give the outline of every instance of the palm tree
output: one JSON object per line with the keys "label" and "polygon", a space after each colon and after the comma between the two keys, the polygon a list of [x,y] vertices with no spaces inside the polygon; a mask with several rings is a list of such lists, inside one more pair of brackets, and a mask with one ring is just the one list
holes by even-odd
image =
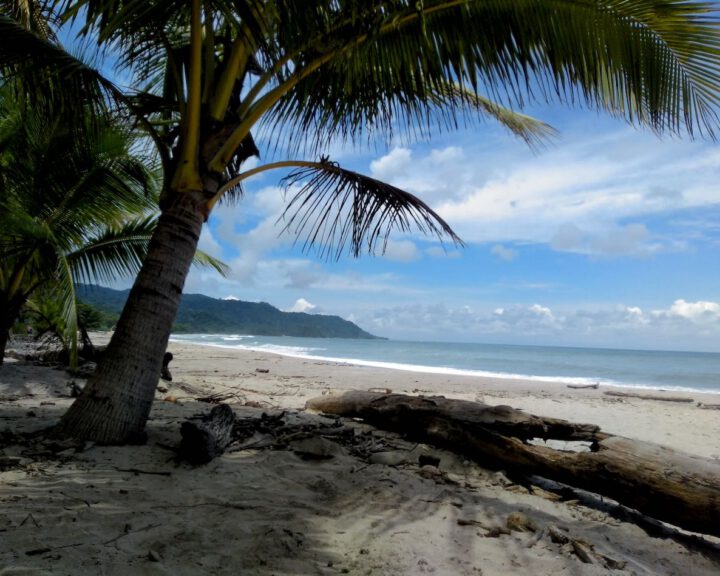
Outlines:
{"label": "palm tree", "polygon": [[[120,125],[94,122],[68,124],[62,117],[53,121],[31,110],[19,107],[16,100],[6,92],[0,93],[0,308],[3,312],[0,322],[0,365],[3,358],[10,331],[29,299],[40,290],[51,293],[63,328],[62,341],[68,344],[72,366],[77,360],[77,306],[74,287],[77,281],[109,282],[120,276],[133,276],[139,269],[157,220],[154,215],[157,181],[146,158],[130,151],[135,137]],[[199,260],[222,269],[224,265],[202,254]]]}
{"label": "palm tree", "polygon": [[[413,228],[459,242],[451,229],[425,203],[401,190],[347,170],[320,154],[332,139],[358,140],[396,131],[425,137],[437,128],[451,129],[489,114],[530,140],[543,135],[548,128],[506,110],[533,100],[579,101],[661,132],[714,132],[720,83],[717,61],[720,39],[712,4],[686,0],[324,0],[309,2],[297,0],[191,0],[187,2],[108,0],[63,0],[63,11],[87,37],[116,50],[118,61],[133,78],[133,91],[122,92],[90,69],[8,19],[0,17],[0,31],[6,41],[0,47],[0,66],[17,75],[26,72],[30,52],[34,71],[28,91],[37,98],[43,81],[56,88],[58,79],[49,71],[60,69],[66,89],[104,95],[133,114],[155,144],[165,173],[160,216],[149,250],[101,366],[61,423],[62,432],[110,444],[141,438],[153,398],[157,375],[200,230],[218,201],[241,194],[242,181],[260,171],[293,167],[286,181],[299,190],[288,202],[287,228],[330,257],[347,247],[354,256],[383,247],[391,231]],[[273,147],[283,147],[292,159],[243,170],[244,161],[258,152],[253,136],[260,130]],[[64,109],[60,90],[47,91],[49,109]]]}

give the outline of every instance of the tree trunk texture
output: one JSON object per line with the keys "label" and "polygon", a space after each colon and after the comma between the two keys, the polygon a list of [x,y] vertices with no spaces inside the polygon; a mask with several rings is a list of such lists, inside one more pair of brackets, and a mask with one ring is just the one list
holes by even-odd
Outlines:
{"label": "tree trunk texture", "polygon": [[[376,426],[402,433],[414,440],[436,444],[471,457],[482,465],[525,475],[537,475],[612,498],[647,515],[691,531],[720,536],[720,462],[683,454],[658,445],[603,433],[598,427],[531,415],[505,406],[490,406],[479,403],[435,397],[416,397],[398,394],[381,394],[366,392],[350,392],[343,395],[315,398],[307,402],[306,408],[348,417],[359,417]],[[590,452],[569,452],[526,443],[531,439],[584,440],[591,442]]]}
{"label": "tree trunk texture", "polygon": [[181,426],[181,434],[182,438],[178,453],[179,458],[194,464],[204,464],[223,454],[226,448],[233,440],[233,431],[235,416],[229,405],[225,404],[219,404],[213,408],[207,416],[200,419],[184,421]]}
{"label": "tree trunk texture", "polygon": [[2,298],[0,298],[1,313],[0,336],[0,366],[3,365],[5,353],[9,339],[11,329],[20,316],[20,312],[26,300],[15,297],[9,297],[6,293],[2,293]]}
{"label": "tree trunk texture", "polygon": [[5,351],[7,348],[7,343],[10,336],[10,331],[5,329],[5,327],[0,327],[0,366],[4,365],[5,359]]}
{"label": "tree trunk texture", "polygon": [[118,444],[143,442],[145,438],[144,429],[152,405],[165,351],[184,285],[199,239],[204,218],[204,196],[200,193],[183,193],[175,196],[171,204],[162,213],[150,243],[147,256],[131,291],[112,338],[95,373],[88,382],[82,394],[63,417],[57,430],[59,434],[94,441],[101,444]]}
{"label": "tree trunk texture", "polygon": [[4,322],[0,326],[0,366],[4,365],[4,357],[8,342],[9,338],[9,330],[6,326]]}

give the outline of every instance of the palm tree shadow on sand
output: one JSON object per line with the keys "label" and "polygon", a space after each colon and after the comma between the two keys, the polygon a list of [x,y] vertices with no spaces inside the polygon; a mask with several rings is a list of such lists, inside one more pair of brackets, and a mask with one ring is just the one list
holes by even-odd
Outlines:
{"label": "palm tree shadow on sand", "polygon": [[[574,574],[598,574],[598,567],[582,563],[575,554],[546,538],[536,538],[541,529],[550,524],[560,526],[637,573],[682,574],[688,559],[688,549],[679,542],[651,538],[635,525],[620,522],[597,510],[543,499],[515,485],[508,486],[504,477],[441,450],[410,444],[395,435],[361,426],[359,431],[409,456],[396,466],[373,464],[353,453],[352,447],[338,445],[330,459],[306,460],[291,446],[231,451],[201,467],[177,462],[172,447],[179,443],[181,422],[209,408],[206,404],[157,402],[150,417],[148,442],[141,446],[108,447],[86,444],[80,452],[70,449],[43,456],[23,454],[23,447],[4,445],[5,455],[17,454],[23,462],[0,473],[4,514],[0,566],[76,574],[379,574],[547,574],[566,570]],[[70,400],[57,394],[67,375],[56,369],[7,365],[0,372],[0,417],[6,429],[20,433],[38,430],[57,422]],[[507,517],[519,511],[537,527],[538,532],[507,531]],[[716,574],[718,559],[706,554],[693,556],[694,574]],[[423,450],[440,458],[439,467],[417,465],[417,453]],[[259,417],[261,410],[234,406],[237,417]],[[11,399],[10,381],[15,382],[16,399]]]}

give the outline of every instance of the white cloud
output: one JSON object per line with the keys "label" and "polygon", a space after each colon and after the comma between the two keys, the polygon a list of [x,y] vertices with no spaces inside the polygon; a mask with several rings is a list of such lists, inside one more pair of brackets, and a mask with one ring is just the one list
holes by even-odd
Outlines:
{"label": "white cloud", "polygon": [[284,272],[286,279],[285,286],[289,288],[298,288],[302,289],[311,287],[317,283],[322,282],[324,274],[318,265],[307,261],[285,261],[280,264],[280,269]]}
{"label": "white cloud", "polygon": [[494,255],[498,256],[501,260],[508,261],[508,262],[514,260],[518,256],[518,252],[515,250],[498,244],[493,246],[490,251]]}
{"label": "white cloud", "polygon": [[462,148],[455,146],[449,146],[442,149],[436,149],[432,150],[429,156],[430,160],[434,163],[439,164],[450,162],[455,162],[464,160],[465,156]]}
{"label": "white cloud", "polygon": [[550,244],[554,249],[562,251],[572,251],[581,249],[586,241],[586,234],[574,224],[564,223],[559,225],[554,235],[550,240]]}
{"label": "white cloud", "polygon": [[712,323],[720,321],[720,303],[707,301],[688,302],[683,299],[678,299],[666,310],[657,310],[652,312],[656,317],[674,318],[680,318],[685,319],[694,323]]}
{"label": "white cloud", "polygon": [[214,237],[212,232],[208,226],[203,226],[198,244],[199,249],[214,257],[220,257],[222,253],[221,245],[218,242]]}
{"label": "white cloud", "polygon": [[386,259],[399,262],[408,262],[416,260],[420,258],[421,254],[416,245],[412,241],[406,240],[389,240],[385,248],[383,255]]}
{"label": "white cloud", "polygon": [[650,254],[661,249],[660,245],[653,240],[646,226],[639,223],[624,225],[608,224],[604,229],[594,230],[583,230],[573,224],[562,224],[550,241],[550,245],[556,250],[574,252],[611,257],[630,255],[641,255]]}
{"label": "white cloud", "polygon": [[589,307],[564,307],[561,311],[542,304],[515,304],[485,309],[466,306],[449,306],[442,304],[409,304],[355,311],[353,317],[358,324],[376,334],[400,338],[411,335],[415,338],[433,340],[478,341],[554,344],[581,346],[654,347],[661,349],[717,349],[717,342],[720,337],[720,303],[703,301],[693,302],[678,300],[667,308],[646,313],[641,307],[624,305]]}
{"label": "white cloud", "polygon": [[641,308],[636,306],[620,306],[619,309],[625,313],[625,319],[628,323],[632,324],[636,324],[643,325],[649,324],[650,320],[643,312]]}
{"label": "white cloud", "polygon": [[318,307],[303,298],[299,298],[290,309],[286,310],[289,312],[310,313],[314,309]]}
{"label": "white cloud", "polygon": [[[274,186],[261,188],[256,193],[248,193],[246,198],[236,204],[220,206],[213,214],[213,228],[219,242],[221,241],[227,252],[236,252],[236,256],[226,260],[231,269],[230,278],[240,284],[251,285],[256,282],[260,267],[265,260],[267,254],[290,245],[292,240],[288,233],[283,233],[283,221],[278,222],[286,205],[282,189]],[[207,231],[209,238],[215,238]]]}
{"label": "white cloud", "polygon": [[467,160],[463,149],[455,145],[433,150],[420,157],[416,157],[413,151],[407,148],[395,148],[385,155],[370,163],[370,176],[389,183],[422,197],[426,202],[433,204],[452,199],[461,199],[471,191],[473,179],[478,176],[465,167]]}
{"label": "white cloud", "polygon": [[378,159],[371,162],[370,167],[370,171],[372,176],[388,181],[396,179],[401,176],[405,176],[406,170],[413,167],[411,149],[399,147],[392,150],[392,151]]}
{"label": "white cloud", "polygon": [[592,251],[603,255],[614,256],[629,254],[634,254],[652,250],[652,246],[647,243],[649,237],[649,233],[645,225],[636,223],[607,230],[601,237],[593,239],[591,243]]}
{"label": "white cloud", "polygon": [[687,248],[687,244],[665,232],[658,234],[645,219],[685,209],[696,209],[717,203],[716,187],[720,150],[699,144],[677,141],[659,142],[654,136],[633,130],[622,129],[605,135],[587,134],[564,135],[557,146],[533,157],[528,154],[509,154],[505,147],[489,150],[476,146],[438,148],[425,153],[410,148],[396,148],[370,164],[372,175],[418,195],[437,211],[467,242],[503,244],[516,242],[547,243],[557,250],[569,250],[589,254],[614,257],[627,255],[640,256],[663,251],[675,251]]}
{"label": "white cloud", "polygon": [[458,259],[462,257],[462,252],[458,250],[453,250],[445,248],[441,246],[432,246],[425,249],[425,254],[431,257],[435,258],[439,258]]}
{"label": "white cloud", "polygon": [[534,304],[527,309],[540,317],[546,318],[551,320],[554,318],[551,309],[547,307],[538,304]]}

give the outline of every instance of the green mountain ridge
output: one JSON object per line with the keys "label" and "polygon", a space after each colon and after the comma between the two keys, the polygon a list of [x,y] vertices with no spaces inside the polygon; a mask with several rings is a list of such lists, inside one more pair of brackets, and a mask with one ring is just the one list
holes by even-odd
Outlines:
{"label": "green mountain ridge", "polygon": [[[183,294],[173,330],[174,333],[214,333],[229,334],[234,333],[273,336],[286,336],[331,338],[376,339],[381,338],[363,330],[355,324],[336,316],[290,312],[284,312],[265,302],[256,303],[237,300],[222,300],[199,294]],[[122,310],[130,290],[116,290],[94,285],[81,285],[77,286],[78,299],[108,314],[119,314]]]}

